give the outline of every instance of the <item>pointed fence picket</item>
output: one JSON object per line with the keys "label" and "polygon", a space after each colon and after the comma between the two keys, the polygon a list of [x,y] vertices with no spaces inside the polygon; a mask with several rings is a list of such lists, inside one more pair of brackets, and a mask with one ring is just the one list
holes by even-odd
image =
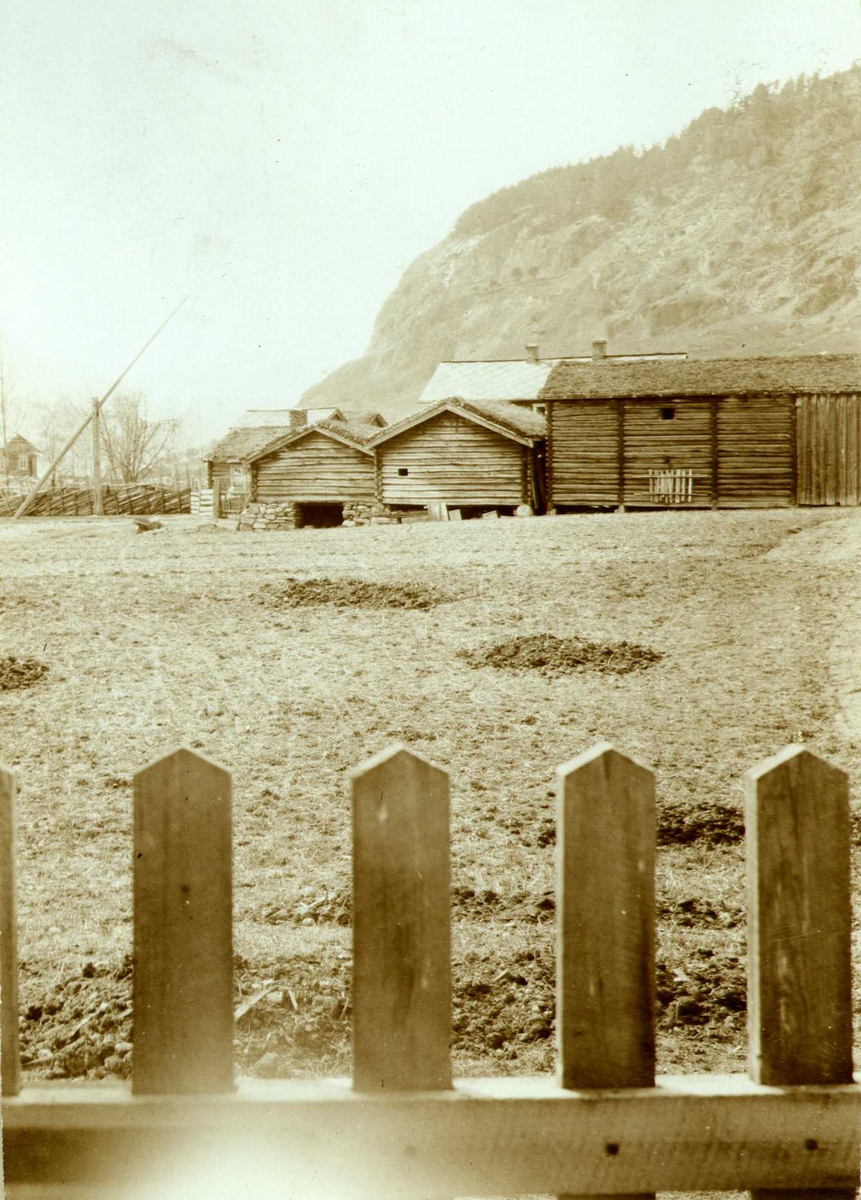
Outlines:
{"label": "pointed fence picket", "polygon": [[450,1079],[451,984],[448,775],[401,746],[385,752],[356,772],[353,779],[354,955],[353,1002],[354,1074],[351,1081],[232,1081],[230,774],[212,762],[183,749],[145,768],[135,776],[134,881],[134,1065],[132,1085],[44,1085],[19,1088],[17,1039],[13,776],[0,771],[0,979],[2,983],[3,1155],[8,1196],[136,1197],[244,1194],[351,1197],[553,1194],[646,1197],[657,1191],[753,1190],[759,1196],[850,1199],[858,1182],[861,1093],[852,1081],[848,784],[845,774],[797,746],[758,767],[747,778],[750,1076],[655,1077],[654,992],[655,793],[652,772],[602,743],[558,772],[557,1078]]}

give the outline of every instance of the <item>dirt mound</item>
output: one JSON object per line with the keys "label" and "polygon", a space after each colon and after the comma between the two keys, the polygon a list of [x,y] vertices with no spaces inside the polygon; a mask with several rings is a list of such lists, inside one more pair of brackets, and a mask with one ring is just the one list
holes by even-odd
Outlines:
{"label": "dirt mound", "polygon": [[745,830],[743,813],[727,805],[704,805],[664,804],[660,810],[658,825],[658,845],[681,845],[701,841],[710,846],[738,844],[743,841]]}
{"label": "dirt mound", "polygon": [[112,1075],[127,1078],[131,1071],[131,957],[128,956],[120,967],[112,971],[103,963],[87,963],[80,972],[57,983],[35,1004],[24,1010],[20,1031],[21,1061],[25,1070],[36,1070],[50,1078],[101,1077]]}
{"label": "dirt mound", "polygon": [[623,674],[647,668],[660,660],[662,656],[658,651],[626,641],[614,642],[591,642],[577,637],[560,638],[550,634],[537,634],[508,639],[488,647],[457,652],[473,667],[489,667],[514,670],[535,670],[545,675],[561,675],[584,671],[594,671],[602,673]]}
{"label": "dirt mound", "polygon": [[314,606],[355,607],[380,610],[388,608],[427,609],[437,604],[448,602],[451,598],[419,584],[379,584],[356,579],[331,580],[326,578],[314,579],[301,579],[290,577],[276,584],[262,584],[260,603],[276,608]]}
{"label": "dirt mound", "polygon": [[14,656],[8,656],[0,659],[0,691],[7,691],[28,688],[32,686],[48,672],[48,667],[34,659],[18,659]]}

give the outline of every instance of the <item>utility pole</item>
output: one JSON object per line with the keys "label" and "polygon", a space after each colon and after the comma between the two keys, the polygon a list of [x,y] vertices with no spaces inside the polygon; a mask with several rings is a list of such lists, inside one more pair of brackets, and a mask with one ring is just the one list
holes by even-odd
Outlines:
{"label": "utility pole", "polygon": [[92,403],[93,408],[92,417],[92,447],[93,469],[93,512],[95,516],[103,516],[100,444],[100,406],[99,397],[94,397]]}
{"label": "utility pole", "polygon": [[[23,516],[47,479],[53,475],[58,465],[93,418],[93,413],[89,413],[56,456],[47,470],[28,494],[12,517],[14,521]],[[165,320],[105,393],[94,405],[94,413],[100,410],[138,360],[145,352],[188,299],[187,295]]]}

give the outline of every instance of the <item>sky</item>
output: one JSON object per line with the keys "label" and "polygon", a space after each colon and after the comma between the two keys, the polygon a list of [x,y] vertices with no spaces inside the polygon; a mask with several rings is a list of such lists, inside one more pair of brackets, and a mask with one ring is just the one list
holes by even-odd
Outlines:
{"label": "sky", "polygon": [[761,83],[845,69],[861,54],[861,11],[858,0],[709,0],[605,0],[600,6],[572,0],[245,0],[241,5],[223,0],[29,0],[0,15],[3,56],[0,80],[0,340],[9,405],[25,433],[36,434],[38,409],[65,397],[81,403],[104,392],[179,300],[190,298],[128,377],[126,387],[144,392],[153,415],[181,417],[186,444],[200,445],[222,434],[245,408],[293,406],[307,387],[366,349],[377,312],[411,261],[448,234],[460,212],[475,200],[538,171],[611,152],[619,145],[648,146],[678,132],[706,107],[728,105]]}

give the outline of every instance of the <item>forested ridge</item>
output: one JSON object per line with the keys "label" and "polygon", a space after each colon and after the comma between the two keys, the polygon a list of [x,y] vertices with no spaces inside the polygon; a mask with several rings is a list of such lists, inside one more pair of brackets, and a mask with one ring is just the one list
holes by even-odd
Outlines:
{"label": "forested ridge", "polygon": [[613,350],[684,349],[697,356],[861,350],[859,284],[861,277],[861,63],[828,78],[802,76],[781,85],[764,83],[726,109],[710,108],[663,144],[639,149],[625,145],[609,155],[550,169],[498,191],[465,209],[447,238],[412,264],[381,310],[367,356],[338,370],[305,396],[334,403],[360,400],[394,413],[408,409],[441,359],[522,357],[524,342],[539,342],[543,356],[583,353],[593,336],[607,337]]}

